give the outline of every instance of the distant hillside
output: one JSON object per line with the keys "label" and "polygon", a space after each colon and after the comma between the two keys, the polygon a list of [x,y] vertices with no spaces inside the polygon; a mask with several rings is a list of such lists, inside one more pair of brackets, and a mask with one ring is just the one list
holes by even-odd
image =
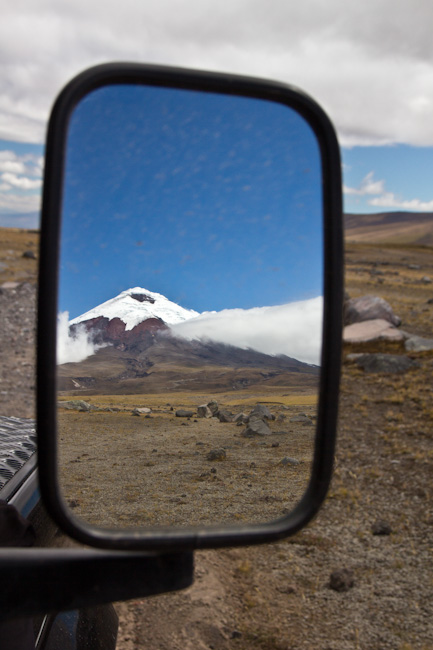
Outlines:
{"label": "distant hillside", "polygon": [[387,213],[363,214],[348,214],[344,215],[345,239],[349,242],[407,244],[433,246],[433,212],[427,213],[403,212],[385,212]]}

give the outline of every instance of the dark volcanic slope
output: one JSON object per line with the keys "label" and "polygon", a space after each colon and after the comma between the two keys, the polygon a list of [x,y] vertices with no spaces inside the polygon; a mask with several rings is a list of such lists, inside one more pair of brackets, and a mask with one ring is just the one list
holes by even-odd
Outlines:
{"label": "dark volcanic slope", "polygon": [[65,364],[59,368],[59,389],[63,391],[102,393],[149,393],[189,389],[230,390],[266,382],[278,385],[316,386],[320,369],[285,356],[274,356],[209,341],[189,341],[162,333],[124,349],[111,346],[100,350],[94,355],[82,362]]}

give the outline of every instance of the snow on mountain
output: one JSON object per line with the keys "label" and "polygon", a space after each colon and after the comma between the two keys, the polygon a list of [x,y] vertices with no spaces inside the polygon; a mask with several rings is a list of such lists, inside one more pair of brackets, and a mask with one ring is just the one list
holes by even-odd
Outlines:
{"label": "snow on mountain", "polygon": [[152,318],[158,318],[168,325],[177,324],[198,316],[198,312],[186,309],[169,300],[161,294],[149,291],[143,288],[135,287],[122,292],[118,295],[70,321],[69,325],[76,325],[85,321],[102,317],[106,317],[110,320],[117,318],[125,323],[125,331],[131,330],[143,321]]}

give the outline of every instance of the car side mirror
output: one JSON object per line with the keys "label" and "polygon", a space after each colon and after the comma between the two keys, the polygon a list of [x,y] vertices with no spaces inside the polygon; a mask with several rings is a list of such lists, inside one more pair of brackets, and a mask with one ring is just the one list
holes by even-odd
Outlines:
{"label": "car side mirror", "polygon": [[343,285],[341,176],[339,150],[334,130],[323,110],[305,94],[282,84],[236,76],[134,64],[112,64],[92,68],[72,80],[59,95],[52,112],[47,135],[42,217],[38,315],[37,418],[40,488],[48,513],[68,535],[85,544],[107,549],[170,551],[269,542],[295,533],[315,515],[326,495],[332,472],[339,383]]}

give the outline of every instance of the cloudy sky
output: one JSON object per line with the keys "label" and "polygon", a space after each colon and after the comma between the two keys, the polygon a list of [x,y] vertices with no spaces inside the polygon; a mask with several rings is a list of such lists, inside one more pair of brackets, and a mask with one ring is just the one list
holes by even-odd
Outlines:
{"label": "cloudy sky", "polygon": [[272,78],[299,86],[320,101],[334,123],[342,146],[346,211],[433,210],[433,187],[430,180],[433,167],[433,3],[429,0],[367,0],[358,3],[345,0],[305,0],[296,3],[285,0],[233,0],[217,4],[208,0],[159,0],[155,2],[100,0],[17,0],[3,4],[0,28],[0,225],[36,226],[39,207],[44,134],[49,110],[57,91],[72,76],[88,66],[117,59],[218,70]]}

